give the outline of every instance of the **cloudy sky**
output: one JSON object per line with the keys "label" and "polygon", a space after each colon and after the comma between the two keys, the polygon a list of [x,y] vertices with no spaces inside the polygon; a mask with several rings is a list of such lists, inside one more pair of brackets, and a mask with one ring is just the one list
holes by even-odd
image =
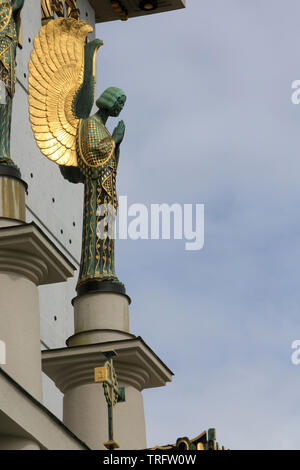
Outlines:
{"label": "cloudy sky", "polygon": [[129,203],[205,203],[205,247],[199,252],[185,252],[184,241],[117,241],[118,273],[132,299],[131,330],[143,338],[175,373],[174,381],[166,387],[144,392],[149,445],[172,443],[180,436],[193,437],[209,427],[216,427],[218,440],[227,447],[234,449],[292,449],[300,447],[300,368],[291,363],[291,342],[300,337],[300,217],[300,107],[291,103],[291,82],[300,78],[299,25],[300,6],[298,0],[250,0],[187,0],[186,10],[97,26],[97,35],[106,42],[98,57],[98,91],[113,85],[124,89],[129,97],[122,117],[127,123],[126,137],[122,147],[118,184],[119,194],[128,196]]}

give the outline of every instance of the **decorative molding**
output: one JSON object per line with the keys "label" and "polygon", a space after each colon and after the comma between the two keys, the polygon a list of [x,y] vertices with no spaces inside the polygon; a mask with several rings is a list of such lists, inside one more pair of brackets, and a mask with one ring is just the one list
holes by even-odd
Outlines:
{"label": "decorative molding", "polygon": [[163,386],[172,380],[172,372],[164,365],[139,336],[138,338],[115,341],[86,346],[82,346],[52,350],[42,351],[42,364],[43,370],[55,383],[63,394],[73,388],[88,384],[94,384],[94,368],[104,365],[106,358],[102,352],[103,349],[114,349],[117,353],[114,363],[120,385],[131,386],[140,391],[144,389]]}
{"label": "decorative molding", "polygon": [[70,262],[58,249],[53,243],[38,227],[34,222],[29,224],[23,224],[11,227],[6,227],[0,228],[0,272],[8,272],[23,275],[36,284],[41,285],[62,282],[73,276],[75,268]]}

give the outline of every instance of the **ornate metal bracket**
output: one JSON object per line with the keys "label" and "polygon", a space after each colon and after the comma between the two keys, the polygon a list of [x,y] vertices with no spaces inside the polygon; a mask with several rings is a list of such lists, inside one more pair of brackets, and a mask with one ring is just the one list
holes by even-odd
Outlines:
{"label": "ornate metal bracket", "polygon": [[103,367],[95,368],[94,373],[94,378],[96,383],[103,383],[104,393],[108,407],[108,432],[109,438],[108,442],[105,442],[104,445],[108,450],[113,450],[120,447],[114,439],[113,412],[115,405],[120,402],[125,402],[125,388],[118,386],[117,376],[115,370],[113,363],[113,358],[118,354],[113,350],[103,350],[102,352],[108,360],[106,362]]}

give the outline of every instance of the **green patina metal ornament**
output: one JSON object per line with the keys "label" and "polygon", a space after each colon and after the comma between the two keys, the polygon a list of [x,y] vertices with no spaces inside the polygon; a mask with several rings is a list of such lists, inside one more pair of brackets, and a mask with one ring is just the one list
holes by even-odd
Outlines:
{"label": "green patina metal ornament", "polygon": [[192,439],[185,437],[178,438],[175,444],[171,444],[163,446],[158,445],[148,450],[157,451],[168,451],[172,450],[187,451],[214,451],[225,450],[225,447],[219,445],[216,440],[216,428],[210,428],[207,432],[205,431],[196,437]]}
{"label": "green patina metal ornament", "polygon": [[0,165],[7,165],[16,168],[11,158],[10,149],[11,131],[12,105],[15,92],[16,76],[16,52],[19,41],[20,23],[20,14],[24,4],[24,0],[0,0],[0,74],[1,94],[2,99],[0,106]]}
{"label": "green patina metal ornament", "polygon": [[117,403],[125,402],[125,387],[119,387],[118,384],[117,377],[113,362],[113,358],[118,354],[113,350],[103,350],[102,352],[107,359],[108,359],[103,367],[95,368],[94,374],[95,382],[103,384],[104,394],[107,403],[108,411],[108,436],[109,440],[103,444],[109,450],[113,450],[119,447],[118,443],[114,440],[114,425],[113,414],[114,408]]}

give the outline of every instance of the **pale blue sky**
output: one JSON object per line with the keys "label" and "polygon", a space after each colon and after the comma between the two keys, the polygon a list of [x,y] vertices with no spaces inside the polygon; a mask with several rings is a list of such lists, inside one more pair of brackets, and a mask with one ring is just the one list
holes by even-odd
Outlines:
{"label": "pale blue sky", "polygon": [[262,0],[187,0],[186,10],[97,26],[97,36],[106,42],[98,57],[98,92],[109,86],[119,86],[127,92],[128,100],[122,118],[126,121],[127,131],[121,154],[118,184],[119,195],[128,195],[129,203],[205,203],[205,248],[198,252],[185,252],[183,241],[117,241],[118,273],[132,299],[131,330],[144,339],[175,373],[174,381],[165,388],[146,391],[144,395],[149,445],[172,443],[180,436],[193,437],[208,427],[216,427],[219,442],[233,449],[248,448],[289,449],[300,448],[300,368],[291,364],[291,342],[300,338],[300,223],[298,209],[300,202],[300,107],[291,103],[291,82],[300,78],[299,27],[300,6],[298,1]]}

